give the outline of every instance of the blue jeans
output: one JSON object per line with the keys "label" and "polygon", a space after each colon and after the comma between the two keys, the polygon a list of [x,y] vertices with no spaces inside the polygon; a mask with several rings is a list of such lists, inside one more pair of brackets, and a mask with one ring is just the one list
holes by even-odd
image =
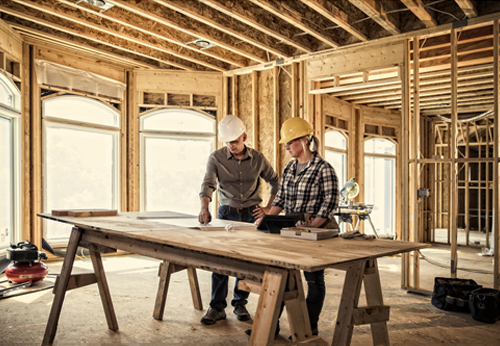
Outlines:
{"label": "blue jeans", "polygon": [[[225,309],[227,305],[226,299],[228,292],[228,276],[220,274],[214,273],[212,275],[212,288],[210,306],[216,310],[221,311]],[[224,206],[220,206],[218,216],[219,219],[229,220],[243,222],[254,223],[256,219],[253,216],[251,211],[246,213],[239,214],[235,211]],[[238,304],[246,305],[248,302],[249,292],[239,290],[237,286],[240,279],[236,279],[231,305],[234,306]]]}

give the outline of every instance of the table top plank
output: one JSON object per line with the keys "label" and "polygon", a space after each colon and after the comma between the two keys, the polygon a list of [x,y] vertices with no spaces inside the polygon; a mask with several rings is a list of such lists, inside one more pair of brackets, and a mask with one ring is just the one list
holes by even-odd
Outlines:
{"label": "table top plank", "polygon": [[311,271],[322,269],[363,259],[369,259],[416,250],[431,246],[428,244],[378,239],[370,241],[366,240],[334,238],[317,241],[312,241],[282,237],[278,234],[270,234],[261,232],[255,229],[247,229],[231,232],[219,230],[200,230],[168,225],[168,219],[157,222],[152,219],[138,219],[148,213],[120,213],[116,216],[102,217],[84,217],[54,216],[47,214],[39,214],[41,217],[103,232],[176,247],[268,265]]}

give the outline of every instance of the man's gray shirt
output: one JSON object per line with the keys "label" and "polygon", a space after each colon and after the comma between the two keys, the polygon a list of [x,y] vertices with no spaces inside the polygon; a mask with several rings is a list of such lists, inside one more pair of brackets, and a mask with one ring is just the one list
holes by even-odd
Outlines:
{"label": "man's gray shirt", "polygon": [[246,152],[241,160],[236,159],[230,152],[227,146],[213,152],[208,159],[207,167],[199,197],[208,197],[211,201],[213,192],[216,190],[218,180],[219,196],[219,203],[222,205],[229,205],[235,208],[243,208],[258,205],[262,200],[259,195],[259,191],[260,181],[259,177],[271,185],[271,189],[270,194],[273,195],[277,193],[279,185],[279,179],[277,174],[262,153],[254,149],[246,147]]}

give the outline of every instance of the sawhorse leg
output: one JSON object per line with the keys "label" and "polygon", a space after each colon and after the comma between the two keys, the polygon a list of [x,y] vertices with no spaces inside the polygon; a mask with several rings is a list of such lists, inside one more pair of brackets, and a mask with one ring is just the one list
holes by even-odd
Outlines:
{"label": "sawhorse leg", "polygon": [[59,285],[55,286],[54,292],[55,294],[45,332],[42,346],[51,345],[53,343],[57,329],[59,319],[66,292],[66,288],[68,284],[72,269],[78,245],[81,238],[81,230],[77,227],[73,227],[70,237],[67,250],[61,271],[61,274],[59,278]]}
{"label": "sawhorse leg", "polygon": [[[380,345],[389,346],[389,341],[386,322],[389,320],[389,306],[383,306],[382,293],[378,269],[376,260],[364,260],[351,263],[347,268],[346,276],[336,324],[331,346],[350,346],[354,325],[370,324],[371,326],[374,345],[378,346]],[[364,280],[366,297],[368,306],[364,307],[358,307],[360,293],[363,280]]]}
{"label": "sawhorse leg", "polygon": [[109,329],[117,332],[119,328],[118,325],[115,312],[113,306],[108,284],[106,278],[102,262],[100,253],[92,250],[90,250],[90,254],[99,291]]}
{"label": "sawhorse leg", "polygon": [[[109,329],[116,331],[119,329],[103,267],[101,257],[99,251],[108,252],[115,252],[116,250],[83,241],[81,241],[83,230],[77,227],[73,227],[69,241],[67,250],[59,278],[56,281],[54,289],[54,300],[51,309],[42,345],[52,345],[56,333],[59,318],[66,291],[91,284],[97,283],[99,290]],[[77,249],[79,244],[85,247],[89,248],[92,262],[94,269],[94,273],[74,275],[71,274]]]}
{"label": "sawhorse leg", "polygon": [[173,264],[166,261],[163,261],[160,265],[158,275],[160,278],[154,309],[153,317],[158,320],[162,320],[164,313],[171,274],[183,270],[187,270],[193,302],[194,308],[199,310],[203,309],[201,297],[196,271],[196,269],[192,267],[186,267]]}
{"label": "sawhorse leg", "polygon": [[238,286],[239,289],[255,293],[260,295],[252,329],[249,345],[256,346],[273,345],[280,312],[282,303],[285,302],[293,340],[295,343],[310,342],[312,335],[302,283],[300,271],[296,270],[284,270],[276,268],[268,268],[265,273],[262,284],[250,281],[240,280]]}

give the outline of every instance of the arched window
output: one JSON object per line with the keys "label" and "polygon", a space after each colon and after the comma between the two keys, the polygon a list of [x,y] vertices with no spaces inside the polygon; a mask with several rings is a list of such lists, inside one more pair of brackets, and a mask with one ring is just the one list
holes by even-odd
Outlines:
{"label": "arched window", "polygon": [[20,114],[21,96],[19,91],[15,84],[9,80],[6,76],[0,73],[0,251],[4,250],[9,247],[11,243],[15,243],[21,240],[21,219],[20,215],[21,201],[20,182],[21,172],[20,161],[21,163],[20,150],[21,146],[20,139]]}
{"label": "arched window", "polygon": [[[365,185],[364,194],[364,198],[366,203],[375,205],[371,214],[371,218],[379,236],[384,235],[394,236],[396,233],[395,225],[396,219],[396,205],[395,196],[396,174],[396,145],[389,140],[376,138],[376,139],[365,140],[364,155],[365,175],[364,180]],[[372,232],[371,227],[365,227],[365,232],[368,233]]]}
{"label": "arched window", "polygon": [[[200,208],[199,192],[205,171],[208,157],[215,148],[216,119],[210,115],[196,111],[183,109],[161,109],[145,114],[141,118],[141,211],[153,211],[166,210],[197,215]],[[215,203],[211,203],[214,208]]]}
{"label": "arched window", "polygon": [[[344,183],[347,181],[347,140],[346,136],[341,131],[331,130],[325,133],[325,159],[332,165],[335,170],[338,179],[338,183],[339,193]],[[346,231],[346,224],[338,222],[342,232]]]}
{"label": "arched window", "polygon": [[343,133],[339,131],[332,130],[325,133],[325,158],[334,168],[338,178],[339,190],[347,180],[347,138]]}
{"label": "arched window", "polygon": [[[118,209],[119,201],[119,135],[120,113],[113,107],[100,101],[87,97],[67,95],[48,98],[43,101],[42,106],[44,137],[44,210],[48,213],[55,209],[74,209],[85,208]],[[53,243],[67,241],[71,228],[61,223],[46,221],[45,238]]]}

